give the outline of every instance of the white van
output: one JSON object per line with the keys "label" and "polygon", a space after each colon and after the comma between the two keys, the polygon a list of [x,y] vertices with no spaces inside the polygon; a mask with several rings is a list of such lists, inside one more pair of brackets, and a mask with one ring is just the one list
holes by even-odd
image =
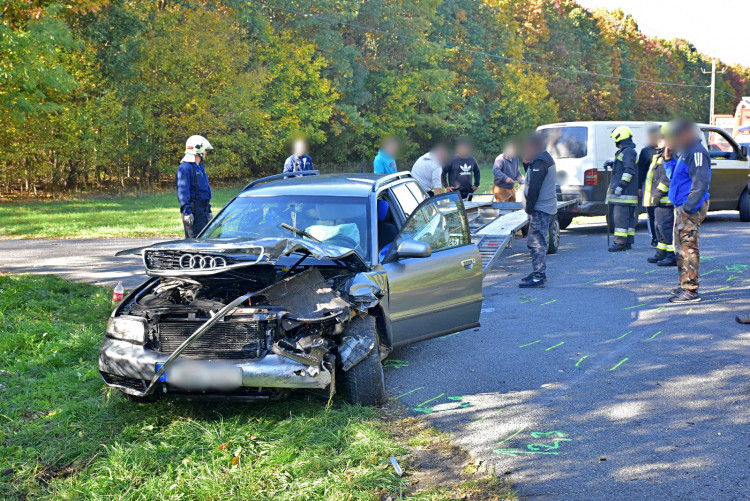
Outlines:
{"label": "white van", "polygon": [[[647,130],[654,122],[590,122],[559,123],[540,126],[537,130],[545,136],[548,142],[548,150],[555,160],[557,168],[557,183],[558,193],[562,199],[578,198],[579,204],[562,210],[558,215],[561,228],[566,228],[575,216],[593,216],[606,214],[605,202],[609,180],[603,166],[606,161],[613,160],[617,148],[609,135],[617,126],[625,125],[631,128],[638,153],[647,143]],[[699,125],[712,158],[712,172],[710,210],[739,210],[742,221],[750,221],[750,196],[749,189],[750,161],[745,147],[740,147],[724,129],[708,125]]]}

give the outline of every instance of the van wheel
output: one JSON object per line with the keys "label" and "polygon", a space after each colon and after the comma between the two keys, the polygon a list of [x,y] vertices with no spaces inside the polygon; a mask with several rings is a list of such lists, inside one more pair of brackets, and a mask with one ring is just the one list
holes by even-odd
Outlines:
{"label": "van wheel", "polygon": [[568,228],[572,222],[574,217],[574,216],[569,215],[566,214],[562,215],[558,215],[559,226],[561,230],[564,230]]}
{"label": "van wheel", "polygon": [[364,359],[343,374],[343,382],[346,395],[349,402],[366,406],[374,406],[382,404],[386,399],[386,395],[383,370],[380,355],[375,316],[368,316],[364,318],[357,317],[348,324],[345,334],[354,335],[371,339],[375,342],[375,346]]}
{"label": "van wheel", "polygon": [[560,224],[558,219],[556,216],[552,218],[550,225],[548,235],[548,243],[547,254],[555,254],[559,248],[560,238]]}
{"label": "van wheel", "polygon": [[750,222],[750,192],[746,188],[740,198],[738,206],[740,219],[743,222]]}

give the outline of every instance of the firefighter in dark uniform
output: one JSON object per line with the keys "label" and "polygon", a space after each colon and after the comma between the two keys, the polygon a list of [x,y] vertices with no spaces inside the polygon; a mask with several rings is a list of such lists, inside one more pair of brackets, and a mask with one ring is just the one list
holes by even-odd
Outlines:
{"label": "firefighter in dark uniform", "polygon": [[210,203],[212,192],[203,162],[208,150],[214,150],[211,145],[203,136],[194,135],[187,140],[185,154],[177,170],[176,177],[177,192],[184,229],[186,238],[195,238],[203,229],[212,218],[211,207]]}
{"label": "firefighter in dark uniform", "polygon": [[676,266],[677,262],[674,252],[673,238],[674,216],[674,208],[668,197],[669,185],[677,160],[673,156],[671,150],[662,139],[659,143],[658,148],[646,176],[643,192],[643,206],[653,210],[654,216],[654,223],[653,227],[657,240],[657,250],[654,256],[647,259],[648,262],[657,264],[659,266]]}
{"label": "firefighter in dark uniform", "polygon": [[618,149],[614,160],[611,164],[613,169],[607,196],[607,202],[611,207],[611,215],[614,225],[614,244],[609,248],[610,252],[624,251],[630,248],[634,242],[638,200],[638,175],[636,163],[637,155],[630,128],[626,126],[619,126],[612,132],[611,137],[615,142]]}

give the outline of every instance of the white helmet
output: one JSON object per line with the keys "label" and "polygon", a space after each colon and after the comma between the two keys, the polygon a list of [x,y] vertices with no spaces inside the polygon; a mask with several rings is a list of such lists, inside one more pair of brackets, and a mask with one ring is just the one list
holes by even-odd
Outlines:
{"label": "white helmet", "polygon": [[210,142],[200,135],[193,135],[187,139],[186,146],[185,155],[182,160],[184,162],[195,162],[195,155],[205,156],[205,151],[214,149]]}

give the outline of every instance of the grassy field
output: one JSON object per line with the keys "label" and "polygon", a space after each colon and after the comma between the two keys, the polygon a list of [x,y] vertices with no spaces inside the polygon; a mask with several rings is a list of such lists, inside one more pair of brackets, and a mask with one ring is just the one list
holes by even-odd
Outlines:
{"label": "grassy field", "polygon": [[[0,203],[0,238],[8,239],[31,238],[56,239],[69,238],[159,237],[182,237],[183,233],[175,193],[149,193],[141,196],[111,197],[100,196],[66,201]],[[215,189],[212,204],[215,213],[239,191],[240,187]],[[481,167],[481,185],[478,192],[490,192],[493,180],[490,165]]]}
{"label": "grassy field", "polygon": [[[83,284],[73,284],[53,276],[0,276],[0,452],[0,499],[179,499],[202,500],[250,499],[375,499],[408,488],[408,481],[395,476],[387,458],[407,453],[411,444],[422,447],[431,433],[418,432],[395,438],[389,427],[404,428],[399,422],[386,423],[376,410],[343,404],[337,398],[329,408],[318,397],[299,395],[285,402],[256,404],[158,402],[154,404],[134,404],[104,386],[96,369],[97,349],[110,308],[108,290]],[[469,493],[464,499],[486,499],[486,493],[508,493],[507,486],[491,476],[413,493],[413,499],[449,499]],[[436,441],[446,443],[445,436]]]}

